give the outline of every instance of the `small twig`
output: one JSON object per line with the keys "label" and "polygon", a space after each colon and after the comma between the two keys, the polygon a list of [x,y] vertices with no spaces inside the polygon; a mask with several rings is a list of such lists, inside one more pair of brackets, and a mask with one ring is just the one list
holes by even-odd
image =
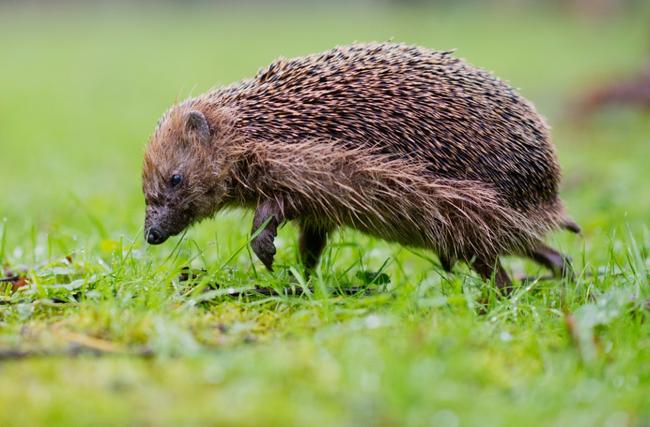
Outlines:
{"label": "small twig", "polygon": [[[225,296],[231,297],[250,296],[256,294],[267,296],[300,296],[304,295],[308,292],[314,293],[314,287],[309,287],[305,288],[299,287],[284,287],[280,289],[276,289],[271,287],[255,285],[254,289],[247,289],[240,291],[233,288],[232,292],[228,292]],[[332,294],[339,295],[355,295],[361,293],[370,294],[373,289],[364,287],[345,287],[341,288],[335,288],[332,290]],[[221,287],[215,287],[218,289],[224,289]]]}
{"label": "small twig", "polygon": [[83,345],[76,345],[71,345],[66,349],[59,350],[39,349],[24,350],[12,349],[0,349],[0,362],[4,361],[19,360],[30,358],[52,357],[71,358],[69,357],[92,356],[98,357],[113,356],[122,356],[148,358],[153,356],[154,352],[150,349],[146,347],[126,350],[121,352],[105,351],[95,348],[90,348]]}
{"label": "small twig", "polygon": [[36,355],[35,352],[21,351],[23,350],[6,349],[8,350],[0,350],[0,361],[9,360],[14,360],[23,359],[32,355]]}
{"label": "small twig", "polygon": [[[616,272],[599,271],[595,272],[589,271],[583,271],[580,275],[576,275],[576,278],[582,278],[580,277],[589,278],[602,278],[608,276],[615,277],[619,277],[628,275],[628,273],[622,271]],[[561,280],[562,278],[557,276],[549,275],[544,275],[542,276],[517,276],[516,279],[524,283],[528,283],[538,281],[542,281]],[[650,273],[646,274],[650,277]]]}
{"label": "small twig", "polygon": [[541,276],[519,276],[515,278],[523,284],[523,285],[527,285],[536,282],[555,280],[560,280],[561,278],[553,276],[554,275],[545,275]]}
{"label": "small twig", "polygon": [[56,297],[52,298],[42,298],[34,300],[31,300],[27,298],[14,299],[0,295],[0,305],[7,305],[28,304],[41,305],[41,306],[57,308],[73,306],[78,304],[77,302],[64,300]]}
{"label": "small twig", "polygon": [[126,352],[126,350],[123,346],[110,341],[105,340],[69,331],[57,331],[56,334],[73,344],[95,351],[103,353],[112,353],[117,354]]}
{"label": "small twig", "polygon": [[[234,287],[224,286],[215,282],[204,284],[206,290],[224,290],[223,296],[233,297],[248,296],[257,294],[267,296],[302,296],[315,291],[314,286],[288,286],[278,289],[269,286],[265,286],[257,284],[247,286],[243,289],[238,289]],[[331,293],[337,295],[355,295],[361,293],[368,294],[377,289],[369,286],[365,287],[337,287],[332,289]],[[203,275],[207,273],[206,270],[192,270],[188,267],[184,267],[178,277],[178,282],[185,282],[196,281]]]}

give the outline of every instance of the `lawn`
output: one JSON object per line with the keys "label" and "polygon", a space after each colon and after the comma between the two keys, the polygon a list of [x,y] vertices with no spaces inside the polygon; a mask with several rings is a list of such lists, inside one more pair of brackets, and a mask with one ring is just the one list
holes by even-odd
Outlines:
{"label": "lawn", "polygon": [[[647,56],[647,21],[640,16],[616,17],[600,23],[541,12],[454,9],[446,10],[212,10],[14,10],[0,7],[0,260],[7,271],[22,272],[26,281],[0,284],[0,425],[250,425],[615,426],[650,425],[650,167],[650,116],[630,110],[608,110],[582,122],[573,118],[570,106],[577,93],[609,77],[635,72]],[[146,247],[142,234],[144,205],[139,182],[143,148],[158,118],[174,101],[249,76],[276,57],[300,55],[355,41],[392,39],[449,50],[511,82],[548,117],[564,172],[563,199],[583,230],[582,237],[557,233],[548,241],[574,257],[577,281],[544,280],[521,285],[505,299],[463,266],[453,275],[444,274],[434,254],[385,243],[348,230],[335,235],[316,274],[307,284],[298,272],[295,228],[290,224],[279,232],[276,274],[265,271],[247,248],[252,214],[241,211],[223,213],[159,247]],[[545,273],[521,259],[507,259],[506,268],[515,275]],[[201,273],[181,281],[185,266]],[[255,293],[255,286],[272,287],[276,292]]]}

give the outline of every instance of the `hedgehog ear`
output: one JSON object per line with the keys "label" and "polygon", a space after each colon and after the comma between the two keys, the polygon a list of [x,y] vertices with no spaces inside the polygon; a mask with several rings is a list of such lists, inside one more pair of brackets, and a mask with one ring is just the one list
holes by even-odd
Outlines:
{"label": "hedgehog ear", "polygon": [[211,132],[207,119],[202,112],[196,110],[192,110],[187,113],[185,120],[185,133],[188,139],[196,140],[206,145],[210,140]]}

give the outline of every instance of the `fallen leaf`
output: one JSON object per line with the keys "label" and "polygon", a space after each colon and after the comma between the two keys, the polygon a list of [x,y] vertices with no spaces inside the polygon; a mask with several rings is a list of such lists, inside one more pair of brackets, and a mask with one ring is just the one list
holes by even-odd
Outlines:
{"label": "fallen leaf", "polygon": [[18,276],[15,281],[11,282],[12,284],[12,292],[16,292],[19,289],[28,285],[29,283],[26,277],[24,276]]}

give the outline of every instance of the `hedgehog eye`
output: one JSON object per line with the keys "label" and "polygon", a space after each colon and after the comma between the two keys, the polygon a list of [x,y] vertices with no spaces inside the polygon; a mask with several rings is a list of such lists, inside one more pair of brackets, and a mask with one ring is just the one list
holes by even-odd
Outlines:
{"label": "hedgehog eye", "polygon": [[179,174],[175,174],[171,176],[170,180],[170,184],[172,187],[176,187],[177,186],[181,183],[183,179],[181,175]]}

